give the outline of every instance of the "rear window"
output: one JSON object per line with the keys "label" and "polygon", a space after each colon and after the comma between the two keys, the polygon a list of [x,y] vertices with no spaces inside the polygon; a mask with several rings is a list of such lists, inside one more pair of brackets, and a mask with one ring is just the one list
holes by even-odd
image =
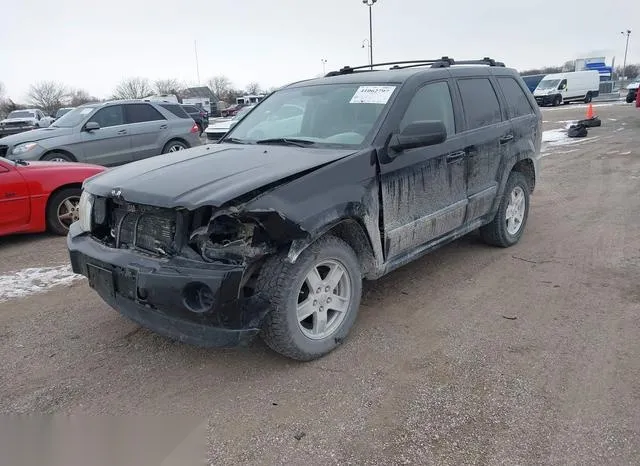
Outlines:
{"label": "rear window", "polygon": [[190,113],[198,113],[199,111],[199,109],[193,106],[184,106],[185,111],[189,112]]}
{"label": "rear window", "polygon": [[531,106],[528,98],[524,91],[517,81],[512,78],[506,77],[497,79],[503,91],[509,113],[511,117],[517,117],[532,114],[533,110]]}
{"label": "rear window", "polygon": [[191,118],[190,117],[186,112],[184,108],[181,106],[177,104],[160,104],[161,107],[170,112],[174,115],[180,118],[187,119]]}

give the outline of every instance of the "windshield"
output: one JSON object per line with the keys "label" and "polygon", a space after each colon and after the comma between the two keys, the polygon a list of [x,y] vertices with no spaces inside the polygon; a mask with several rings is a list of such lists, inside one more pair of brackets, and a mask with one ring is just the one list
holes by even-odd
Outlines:
{"label": "windshield", "polygon": [[554,79],[552,80],[545,80],[541,81],[538,85],[538,89],[541,90],[547,90],[556,89],[560,82],[560,80],[558,79]]}
{"label": "windshield", "polygon": [[256,106],[246,106],[248,107],[244,107],[236,113],[236,115],[231,119],[234,120],[238,120],[244,117],[251,109],[255,107]]}
{"label": "windshield", "polygon": [[7,118],[11,119],[12,118],[35,118],[35,114],[33,112],[25,111],[14,111],[10,113],[9,114]]}
{"label": "windshield", "polygon": [[383,110],[397,87],[384,85],[338,84],[327,84],[313,86],[284,89],[276,92],[266,99],[230,131],[224,140],[238,143],[252,143],[263,141],[283,139],[302,139],[319,146],[325,145],[360,146],[373,130]]}
{"label": "windshield", "polygon": [[55,127],[60,127],[69,128],[74,127],[78,125],[86,119],[98,106],[86,106],[73,109],[65,114],[57,120],[50,126]]}

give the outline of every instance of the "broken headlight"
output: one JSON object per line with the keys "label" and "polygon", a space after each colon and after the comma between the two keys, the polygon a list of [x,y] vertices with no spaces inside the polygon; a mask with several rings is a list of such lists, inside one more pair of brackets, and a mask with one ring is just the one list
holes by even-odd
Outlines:
{"label": "broken headlight", "polygon": [[83,191],[81,195],[78,207],[79,211],[79,218],[78,222],[82,231],[86,232],[90,232],[92,227],[92,212],[94,200],[94,196],[86,191]]}

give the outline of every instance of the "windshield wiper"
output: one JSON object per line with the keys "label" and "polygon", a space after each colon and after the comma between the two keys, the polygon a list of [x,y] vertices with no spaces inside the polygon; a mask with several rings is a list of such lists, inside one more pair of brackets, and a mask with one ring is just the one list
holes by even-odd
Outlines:
{"label": "windshield wiper", "polygon": [[306,147],[317,144],[315,142],[303,139],[289,138],[273,138],[269,139],[264,139],[256,141],[256,144],[275,144],[288,145],[300,147]]}
{"label": "windshield wiper", "polygon": [[221,142],[225,142],[237,144],[248,144],[248,141],[243,139],[235,138],[226,138],[221,141]]}

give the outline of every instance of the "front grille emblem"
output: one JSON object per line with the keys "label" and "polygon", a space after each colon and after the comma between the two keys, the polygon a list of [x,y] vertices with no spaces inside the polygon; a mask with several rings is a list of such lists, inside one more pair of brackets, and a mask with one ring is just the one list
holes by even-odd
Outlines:
{"label": "front grille emblem", "polygon": [[114,199],[118,199],[121,200],[122,198],[122,190],[119,188],[115,188],[111,190],[111,195]]}

